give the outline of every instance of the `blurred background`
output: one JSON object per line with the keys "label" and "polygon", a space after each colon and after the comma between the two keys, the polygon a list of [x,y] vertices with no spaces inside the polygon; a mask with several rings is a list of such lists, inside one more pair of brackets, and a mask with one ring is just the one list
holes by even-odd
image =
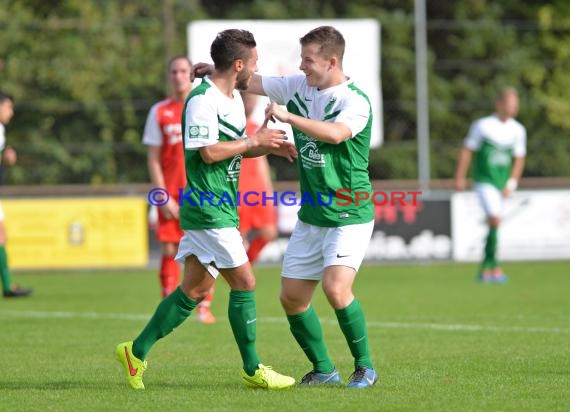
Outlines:
{"label": "blurred background", "polygon": [[[0,0],[0,88],[14,96],[16,113],[6,132],[7,142],[18,151],[18,164],[5,170],[1,199],[30,197],[39,200],[55,196],[139,196],[144,203],[149,188],[145,146],[140,142],[145,119],[151,105],[167,95],[166,62],[170,56],[188,52],[187,24],[203,20],[257,20],[318,19],[345,19],[372,18],[380,24],[380,62],[383,145],[370,151],[370,175],[378,189],[424,189],[425,205],[413,211],[377,211],[378,230],[399,232],[405,247],[427,229],[433,236],[425,241],[432,244],[439,234],[451,239],[450,193],[457,152],[473,120],[493,112],[495,91],[504,86],[516,87],[521,98],[518,120],[527,127],[528,151],[522,189],[565,189],[570,183],[570,3],[563,0],[521,2],[474,0],[442,0],[425,2],[425,26],[418,24],[417,6],[423,1],[403,0],[244,0],[238,1],[222,0],[119,0]],[[424,113],[418,111],[418,96],[417,33],[425,33],[427,103]],[[289,187],[297,179],[296,170],[271,161],[277,189]],[[29,227],[9,228],[14,248],[30,245]],[[77,223],[83,218],[70,218],[68,212],[63,219],[66,238],[81,239]],[[429,145],[418,146],[418,115],[427,120]],[[406,232],[428,210],[425,225]],[[452,258],[451,244],[437,258]],[[429,162],[420,180],[419,159]],[[7,221],[15,225],[19,218],[8,214]],[[23,267],[16,252],[14,267]],[[418,147],[430,147],[426,153],[418,153]],[[408,259],[408,253],[394,256],[399,259]],[[106,218],[92,217],[96,223]],[[422,258],[435,257],[429,253]]]}
{"label": "blurred background", "polygon": [[[381,23],[381,68],[385,139],[384,147],[372,151],[370,172],[373,179],[417,179],[416,87],[413,1],[261,0],[224,1],[170,0],[159,1],[41,0],[2,0],[0,10],[0,87],[14,95],[17,114],[10,125],[7,136],[20,155],[19,164],[8,171],[7,181],[12,184],[34,185],[38,184],[147,182],[148,176],[144,166],[145,148],[140,142],[145,118],[151,104],[166,94],[165,66],[168,57],[187,50],[186,25],[195,19],[276,19],[375,18]],[[427,29],[431,178],[452,178],[457,150],[472,120],[493,111],[493,96],[499,87],[509,85],[518,88],[521,99],[520,119],[528,129],[528,158],[524,176],[550,177],[570,175],[570,3],[563,1],[526,1],[442,0],[427,2]],[[294,167],[274,171],[279,180],[295,179]]]}

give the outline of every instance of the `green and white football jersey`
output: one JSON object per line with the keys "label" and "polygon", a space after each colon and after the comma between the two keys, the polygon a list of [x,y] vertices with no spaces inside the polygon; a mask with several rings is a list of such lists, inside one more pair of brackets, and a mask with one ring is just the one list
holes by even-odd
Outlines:
{"label": "green and white football jersey", "polygon": [[180,212],[181,228],[187,230],[194,230],[233,227],[238,227],[239,222],[237,213],[236,198],[242,155],[211,164],[207,164],[203,161],[198,149],[221,142],[244,138],[246,122],[243,102],[238,91],[233,90],[233,99],[226,96],[206,77],[199,86],[192,91],[186,100],[182,118],[183,141],[187,182],[184,195],[180,196],[181,207]]}
{"label": "green and white football jersey", "polygon": [[495,114],[475,121],[471,126],[464,143],[465,147],[474,152],[474,160],[472,164],[472,178],[475,183],[489,183],[501,190],[505,187],[506,183],[510,176],[513,161],[513,157],[522,157],[526,155],[526,130],[516,119],[509,119],[503,123]]}
{"label": "green and white football jersey", "polygon": [[[322,90],[308,86],[304,75],[293,75],[282,77],[262,77],[263,87],[269,98],[279,104],[286,105],[289,112],[314,120],[344,123],[352,132],[352,137],[337,145],[319,141],[293,128],[295,144],[299,154],[298,163],[302,204],[298,216],[301,221],[317,226],[326,227],[333,227],[370,222],[373,218],[373,205],[371,201],[365,201],[355,206],[355,192],[371,192],[371,187],[368,170],[372,117],[371,105],[367,96],[350,80],[336,86]],[[341,198],[336,197],[336,192],[341,189],[351,190],[349,196],[345,190]],[[352,198],[351,205],[343,206],[336,203],[346,204],[345,194]]]}

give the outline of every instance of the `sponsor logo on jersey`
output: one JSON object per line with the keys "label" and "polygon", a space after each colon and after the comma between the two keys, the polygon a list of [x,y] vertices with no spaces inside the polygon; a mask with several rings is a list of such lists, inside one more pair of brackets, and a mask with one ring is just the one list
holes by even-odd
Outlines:
{"label": "sponsor logo on jersey", "polygon": [[309,141],[303,145],[303,146],[300,150],[300,157],[304,168],[310,169],[316,167],[325,167],[325,160],[324,155],[320,153],[317,144],[313,141]]}
{"label": "sponsor logo on jersey", "polygon": [[207,126],[189,125],[187,130],[189,130],[187,134],[189,138],[208,138],[209,136],[209,127]]}

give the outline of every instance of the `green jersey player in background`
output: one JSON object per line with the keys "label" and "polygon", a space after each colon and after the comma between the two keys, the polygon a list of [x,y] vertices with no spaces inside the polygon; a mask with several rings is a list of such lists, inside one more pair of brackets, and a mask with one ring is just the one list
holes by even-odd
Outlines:
{"label": "green jersey player in background", "polygon": [[[4,221],[4,212],[0,204],[0,279],[2,287],[3,297],[8,298],[13,298],[29,296],[33,291],[28,288],[21,288],[12,282],[11,273],[9,268],[6,247],[7,236]],[[16,153],[14,149],[6,146],[5,131],[4,125],[9,123],[14,114],[14,104],[12,96],[0,90],[0,161],[2,160],[9,165],[13,165],[16,161]]]}
{"label": "green jersey player in background", "polygon": [[271,389],[284,389],[294,385],[295,379],[280,374],[260,362],[256,349],[256,328],[255,279],[238,228],[236,194],[242,157],[263,155],[271,152],[293,160],[296,153],[293,145],[286,142],[284,132],[263,127],[249,137],[245,135],[246,120],[243,102],[238,91],[247,89],[252,76],[257,69],[257,49],[253,35],[248,31],[231,29],[219,33],[211,45],[211,56],[215,65],[213,73],[191,92],[186,101],[183,112],[182,127],[187,185],[181,198],[180,219],[184,234],[180,242],[176,260],[184,264],[184,275],[181,285],[160,303],[150,321],[134,341],[119,344],[116,349],[116,356],[124,368],[128,384],[135,389],[144,389],[142,375],[147,366],[146,357],[154,343],[171,332],[185,320],[212,288],[219,270],[230,286],[228,314],[230,325],[243,361],[242,382],[249,387]]}
{"label": "green jersey player in background", "polygon": [[526,130],[514,117],[518,114],[519,105],[518,92],[512,88],[504,88],[497,94],[494,114],[477,120],[472,124],[459,156],[455,177],[455,186],[458,191],[464,190],[466,186],[466,175],[471,163],[472,178],[475,191],[479,198],[488,220],[489,229],[484,250],[484,254],[477,280],[484,282],[505,283],[508,277],[502,272],[497,256],[498,238],[497,234],[503,207],[503,200],[511,194],[516,188],[523,171],[526,152]]}
{"label": "green jersey player in background", "polygon": [[[311,302],[316,287],[321,280],[324,292],[335,313],[354,359],[355,370],[349,380],[348,388],[363,388],[372,386],[378,379],[369,351],[367,328],[363,311],[352,290],[353,283],[368,246],[374,225],[373,205],[370,201],[355,205],[355,192],[372,192],[368,171],[372,116],[369,98],[344,74],[342,65],[345,43],[344,36],[333,27],[321,26],[311,31],[301,38],[301,75],[274,77],[254,75],[248,92],[267,95],[272,102],[266,109],[266,116],[291,125],[299,155],[298,168],[302,196],[309,196],[315,202],[303,202],[298,215],[299,220],[293,232],[285,254],[282,271],[281,302],[290,325],[291,332],[313,365],[313,369],[302,378],[301,384],[327,384],[340,382],[339,373],[328,354],[319,320]],[[335,192],[341,188],[351,190],[352,203],[339,205]],[[333,192],[332,201],[327,196]],[[287,111],[278,105],[286,105]]]}

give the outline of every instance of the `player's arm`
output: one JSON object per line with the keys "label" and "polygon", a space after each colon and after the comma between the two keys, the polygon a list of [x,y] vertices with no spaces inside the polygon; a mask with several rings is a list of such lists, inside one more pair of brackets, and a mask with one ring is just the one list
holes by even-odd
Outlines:
{"label": "player's arm", "polygon": [[278,120],[284,123],[287,123],[309,136],[320,141],[333,144],[338,144],[352,137],[352,131],[347,125],[341,122],[328,122],[310,119],[291,113],[284,109],[275,102],[271,102],[267,107],[265,113],[267,118],[274,120]]}
{"label": "player's arm", "polygon": [[525,163],[526,149],[526,131],[523,127],[521,133],[517,137],[517,139],[513,148],[513,163],[510,176],[503,191],[504,196],[510,196],[511,193],[515,191],[518,186],[518,183],[522,175]]}
{"label": "player's arm", "polygon": [[287,138],[284,130],[272,129],[267,128],[266,123],[257,132],[245,138],[227,142],[217,142],[216,144],[205,146],[200,148],[200,155],[205,163],[210,164],[233,157],[242,153],[245,157],[255,157],[269,153],[273,150],[279,149],[284,143]]}
{"label": "player's arm", "polygon": [[263,87],[262,76],[255,73],[254,73],[251,79],[247,89],[246,91],[249,93],[266,96],[267,95]]}
{"label": "player's arm", "polygon": [[[155,146],[149,145],[147,153],[147,165],[151,182],[154,188],[165,188],[166,184],[162,170],[160,159],[161,150],[161,146]],[[159,206],[159,212],[167,219],[179,219],[179,206],[171,197],[165,205]]]}
{"label": "player's arm", "polygon": [[503,195],[507,197],[511,195],[518,187],[518,183],[522,175],[524,167],[525,161],[525,156],[515,156],[512,167],[510,176],[503,190]]}
{"label": "player's arm", "polygon": [[17,160],[17,154],[15,150],[10,146],[6,146],[2,154],[3,159],[3,163],[8,166],[12,166],[16,164]]}
{"label": "player's arm", "polygon": [[[262,80],[262,76],[254,73],[246,91],[249,93],[261,95],[266,95],[263,87]],[[215,68],[214,65],[202,62],[200,62],[193,65],[194,73],[194,77],[202,78],[207,75],[211,75],[214,71]]]}
{"label": "player's arm", "polygon": [[463,191],[466,187],[466,178],[468,169],[471,162],[473,152],[467,147],[462,147],[459,153],[455,174],[454,182],[455,184],[455,190],[459,191]]}
{"label": "player's arm", "polygon": [[143,142],[147,147],[147,166],[151,182],[154,187],[164,188],[165,186],[164,178],[160,162],[160,157],[163,139],[158,119],[157,105],[154,105],[150,110],[147,116],[143,133]]}
{"label": "player's arm", "polygon": [[481,131],[481,121],[476,121],[471,124],[467,135],[464,140],[463,145],[459,152],[456,168],[454,182],[456,191],[463,191],[467,186],[467,176],[473,153],[478,151],[483,140],[483,134]]}
{"label": "player's arm", "polygon": [[160,161],[161,146],[150,146],[149,144],[147,152],[147,166],[151,182],[154,188],[165,188],[165,183]]}
{"label": "player's arm", "polygon": [[522,175],[525,163],[525,159],[524,155],[519,157],[515,157],[514,160],[511,175],[510,177],[518,182],[520,179]]}

